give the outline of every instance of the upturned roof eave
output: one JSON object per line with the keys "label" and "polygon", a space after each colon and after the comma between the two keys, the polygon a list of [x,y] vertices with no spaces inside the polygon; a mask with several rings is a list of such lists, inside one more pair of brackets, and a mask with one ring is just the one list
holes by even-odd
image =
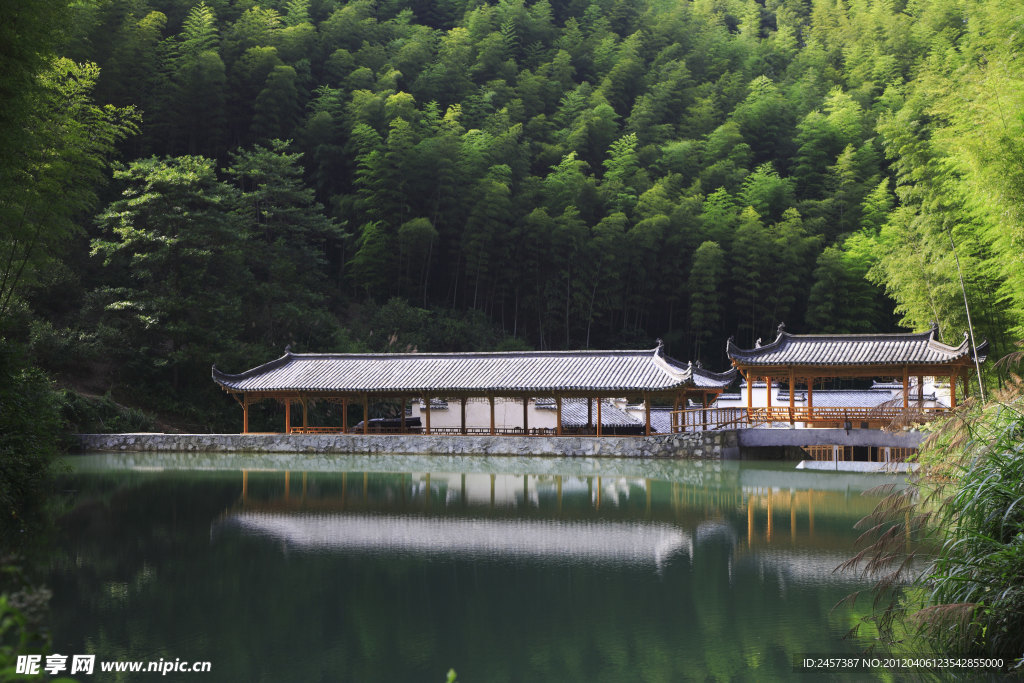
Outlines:
{"label": "upturned roof eave", "polygon": [[[744,367],[776,368],[839,368],[843,367],[860,368],[880,367],[885,368],[908,366],[949,366],[961,363],[965,357],[973,357],[968,340],[955,347],[940,342],[936,339],[937,327],[922,332],[898,333],[794,335],[781,330],[773,342],[751,349],[740,349],[730,337],[727,343],[727,353],[734,368]],[[947,356],[940,359],[907,358],[875,359],[864,360],[846,359],[827,361],[775,359],[761,360],[766,356],[783,352],[792,345],[802,342],[864,342],[869,341],[887,342],[891,341],[926,342],[928,349]],[[986,340],[978,348],[978,354],[987,349],[988,344]]]}
{"label": "upturned roof eave", "polygon": [[[227,392],[268,394],[297,392],[314,393],[393,395],[404,394],[463,395],[579,394],[579,395],[600,393],[617,394],[665,393],[689,389],[712,391],[723,389],[736,375],[732,369],[723,373],[712,373],[689,365],[684,369],[676,360],[664,358],[660,344],[656,349],[631,350],[508,352],[437,353],[431,354],[294,354],[287,350],[283,356],[238,374],[226,373],[213,366],[211,372],[213,380]],[[254,386],[260,376],[285,367],[294,362],[339,360],[372,362],[384,360],[407,361],[468,360],[492,359],[502,361],[521,359],[605,358],[609,357],[648,359],[658,371],[653,377],[646,371],[646,380],[638,383],[617,383],[597,385],[581,384],[551,384],[529,385],[516,384],[454,385],[438,385],[430,383],[404,386],[368,386],[364,385],[330,386],[303,383],[301,375],[295,383]],[[702,387],[694,379],[695,373],[719,385]]]}
{"label": "upturned roof eave", "polygon": [[543,386],[527,387],[519,386],[483,387],[431,387],[415,386],[376,388],[358,387],[324,387],[290,386],[247,387],[218,381],[223,390],[234,393],[282,393],[293,392],[330,394],[369,394],[373,395],[428,394],[433,396],[442,395],[477,394],[482,396],[491,395],[508,395],[570,393],[588,394],[601,393],[614,395],[619,394],[667,393],[683,389],[714,390],[714,387],[702,387],[686,382],[658,387],[646,387],[631,385],[605,386]]}

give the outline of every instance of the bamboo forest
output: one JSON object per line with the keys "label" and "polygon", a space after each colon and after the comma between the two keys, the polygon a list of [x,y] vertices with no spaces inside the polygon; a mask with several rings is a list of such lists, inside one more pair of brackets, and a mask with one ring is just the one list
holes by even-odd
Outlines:
{"label": "bamboo forest", "polygon": [[722,367],[726,337],[748,347],[783,323],[796,332],[864,332],[924,329],[934,320],[944,341],[958,343],[967,326],[955,259],[959,261],[978,332],[1002,355],[1024,331],[1022,228],[1020,13],[1006,3],[983,0],[754,0],[522,2],[315,0],[267,1],[99,0],[69,4],[53,0],[5,10],[20,25],[4,41],[20,51],[5,74],[2,265],[0,305],[5,337],[73,392],[103,394],[196,428],[223,425],[232,411],[208,380],[209,366],[244,368],[285,348],[319,351],[458,350],[653,347],[659,337],[673,356]]}
{"label": "bamboo forest", "polygon": [[[1005,0],[29,0],[0,3],[0,681],[28,652],[98,652],[111,661],[159,654],[213,661],[218,680],[285,680],[294,661],[253,657],[291,642],[305,680],[677,680],[787,678],[800,652],[854,652],[841,634],[857,621],[896,641],[909,623],[931,628],[929,640],[952,653],[999,654],[999,668],[1022,667],[1024,340],[1024,10]],[[707,432],[709,402],[742,370],[728,348],[759,355],[784,329],[793,335],[921,334],[922,343],[958,352],[943,418],[913,435],[927,476],[871,512],[873,474],[796,474],[791,463],[731,463],[698,450],[696,459],[490,458],[490,452],[394,459],[371,451],[319,458],[190,454],[80,456],[76,434],[249,436],[249,390],[257,432],[291,438],[293,399],[300,401],[305,439],[320,427],[307,425],[307,395],[236,388],[267,360],[297,354],[421,352],[649,353],[661,371],[721,379],[692,390]],[[899,594],[880,613],[863,603],[830,610],[861,579],[832,569],[855,554],[857,518],[879,521],[870,566],[911,559],[922,528],[946,554],[910,581],[912,559],[878,584]],[[615,395],[595,378],[587,392],[565,395],[598,442]],[[919,407],[925,404],[925,370],[903,367],[901,410],[907,411],[913,378]],[[772,411],[772,379],[744,373],[747,423],[756,378]],[[562,437],[562,394],[539,408]],[[797,392],[792,366],[783,404],[793,431]],[[442,388],[421,400],[431,437],[431,406],[446,410]],[[369,435],[369,390],[357,397],[362,435]],[[650,394],[636,439],[652,439]],[[868,390],[865,369],[834,391]],[[335,393],[348,433],[349,385]],[[404,431],[409,384],[395,387]],[[551,610],[544,620],[525,609],[522,595]],[[386,550],[352,539],[394,536]],[[433,425],[466,436],[466,392],[459,426]],[[494,392],[484,387],[495,439]]]}

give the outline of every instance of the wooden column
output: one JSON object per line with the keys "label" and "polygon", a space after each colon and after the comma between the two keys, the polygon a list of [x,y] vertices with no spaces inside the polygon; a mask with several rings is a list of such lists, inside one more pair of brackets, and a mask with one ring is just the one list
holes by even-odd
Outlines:
{"label": "wooden column", "polygon": [[407,429],[406,420],[406,397],[401,395],[400,400],[401,429],[401,433],[405,433]]}
{"label": "wooden column", "polygon": [[813,420],[813,387],[814,377],[808,377],[807,380],[807,400],[808,420]]}
{"label": "wooden column", "polygon": [[243,433],[249,433],[249,407],[250,403],[247,395],[243,394],[243,399],[242,403],[243,411]]}
{"label": "wooden column", "polygon": [[588,397],[587,402],[587,426],[589,430],[593,425],[593,399]]}
{"label": "wooden column", "polygon": [[300,399],[302,407],[302,425],[304,428],[308,427],[308,397],[304,396],[301,396]]}
{"label": "wooden column", "polygon": [[650,411],[651,407],[650,402],[650,395],[644,395],[645,411],[645,435],[650,437],[651,431],[651,418]]}
{"label": "wooden column", "polygon": [[956,374],[950,374],[950,407],[954,409],[957,407],[956,392]]}
{"label": "wooden column", "polygon": [[369,433],[369,412],[368,408],[369,404],[368,399],[368,393],[364,393],[363,402],[363,431],[364,435]]}
{"label": "wooden column", "polygon": [[528,433],[529,429],[528,424],[528,411],[529,397],[525,395],[522,400],[523,402],[523,424],[524,434]]}
{"label": "wooden column", "polygon": [[918,401],[919,403],[918,408],[923,411],[924,401],[924,376],[919,374],[917,378],[918,382]]}
{"label": "wooden column", "polygon": [[751,420],[752,404],[752,391],[753,387],[752,374],[748,373],[746,377],[747,383],[747,414],[748,424]]}
{"label": "wooden column", "polygon": [[292,401],[290,397],[285,400],[285,433],[290,435],[291,431],[291,405]]}
{"label": "wooden column", "polygon": [[464,436],[467,432],[466,427],[466,406],[467,398],[464,396],[460,398],[460,431]]}
{"label": "wooden column", "polygon": [[425,433],[430,436],[431,433],[431,419],[430,400],[429,396],[424,395],[423,400],[422,398],[425,408]]}
{"label": "wooden column", "polygon": [[680,394],[677,392],[674,398],[673,411],[671,414],[671,430],[674,434],[684,430],[679,430],[679,413],[678,415],[680,400]]}
{"label": "wooden column", "polygon": [[562,400],[561,396],[555,395],[556,411],[556,434],[560,436],[562,435]]}
{"label": "wooden column", "polygon": [[348,402],[347,398],[342,398],[342,422],[343,432],[346,433],[348,432]]}
{"label": "wooden column", "polygon": [[495,400],[493,396],[489,396],[488,399],[489,403],[490,415],[490,435],[494,436],[496,432],[495,425]]}
{"label": "wooden column", "polygon": [[908,409],[909,405],[909,379],[908,368],[904,365],[903,372],[902,381],[903,403],[903,408],[905,412]]}
{"label": "wooden column", "polygon": [[770,376],[764,378],[766,383],[766,410],[767,418],[769,422],[773,421],[773,418],[771,414],[772,402],[772,379]]}
{"label": "wooden column", "polygon": [[596,432],[597,436],[602,436],[602,400],[599,396],[596,401],[597,405],[596,422]]}
{"label": "wooden column", "polygon": [[707,430],[707,424],[708,420],[707,418],[708,396],[707,392],[702,392],[702,421],[703,425],[702,430],[705,431]]}
{"label": "wooden column", "polygon": [[795,426],[795,418],[794,414],[795,402],[795,379],[792,367],[789,372],[789,421],[791,426]]}

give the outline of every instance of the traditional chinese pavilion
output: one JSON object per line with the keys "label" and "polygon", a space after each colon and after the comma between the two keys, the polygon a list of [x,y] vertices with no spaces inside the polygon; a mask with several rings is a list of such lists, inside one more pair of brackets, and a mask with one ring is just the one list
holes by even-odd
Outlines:
{"label": "traditional chinese pavilion", "polygon": [[[562,401],[568,398],[587,399],[587,411],[596,411],[595,434],[601,435],[603,397],[635,397],[644,401],[646,416],[644,433],[651,434],[651,401],[674,404],[676,410],[688,400],[699,400],[705,407],[735,379],[736,369],[718,374],[688,363],[684,364],[664,354],[661,344],[649,350],[364,354],[297,354],[286,350],[284,356],[239,374],[227,374],[213,366],[212,377],[243,408],[243,433],[249,433],[249,407],[269,398],[285,405],[285,432],[320,433],[348,431],[348,404],[361,403],[363,410],[362,432],[375,431],[368,418],[370,402],[382,401],[397,402],[403,407],[393,431],[409,432],[404,408],[410,399],[420,398],[425,408],[422,432],[431,434],[431,398],[458,399],[462,407],[461,433],[468,433],[465,417],[467,398],[486,398],[490,404],[490,424],[483,433],[531,433],[527,408],[531,397],[553,399],[557,416],[554,434],[563,434]],[[308,407],[315,400],[341,404],[340,424],[329,426],[309,426]],[[499,428],[495,423],[494,399],[519,400],[523,405],[522,424]],[[294,403],[302,407],[302,426],[292,426],[291,408]]]}
{"label": "traditional chinese pavilion", "polygon": [[[958,347],[938,342],[936,325],[926,332],[908,333],[848,335],[839,334],[799,335],[789,334],[780,324],[776,340],[747,350],[737,347],[731,338],[727,343],[727,352],[733,366],[746,380],[748,422],[800,422],[810,426],[847,426],[853,421],[879,426],[914,413],[917,419],[925,417],[924,413],[944,408],[923,408],[923,396],[919,395],[914,406],[910,397],[911,378],[915,378],[917,392],[923,392],[925,377],[949,378],[950,408],[955,408],[957,403],[956,382],[961,381],[966,396],[969,374],[975,365],[975,356],[966,337]],[[836,409],[828,407],[815,407],[813,401],[815,382],[836,378],[892,378],[902,386],[902,405],[894,405]],[[788,386],[788,406],[771,406],[771,389],[773,381]],[[755,408],[752,400],[755,382],[764,382],[768,406]],[[806,388],[806,406],[795,407],[794,398],[798,384]],[[985,341],[977,347],[977,360],[982,363],[989,344]]]}

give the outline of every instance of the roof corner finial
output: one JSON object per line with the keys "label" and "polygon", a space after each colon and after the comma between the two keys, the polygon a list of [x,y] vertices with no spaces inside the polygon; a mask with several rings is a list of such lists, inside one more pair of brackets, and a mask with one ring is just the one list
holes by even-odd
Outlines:
{"label": "roof corner finial", "polygon": [[289,355],[291,352],[291,344],[287,344],[284,350],[284,355]]}
{"label": "roof corner finial", "polygon": [[735,335],[731,335],[727,340],[726,345],[726,352],[728,356],[730,346],[734,345],[735,341]]}
{"label": "roof corner finial", "polygon": [[782,335],[785,331],[785,324],[784,322],[780,322],[777,328],[777,333],[778,335]]}
{"label": "roof corner finial", "polygon": [[688,370],[692,370],[693,366],[693,362],[692,360],[688,360],[687,367]]}
{"label": "roof corner finial", "polygon": [[755,343],[755,348],[760,348],[762,345],[762,338],[758,337]]}

